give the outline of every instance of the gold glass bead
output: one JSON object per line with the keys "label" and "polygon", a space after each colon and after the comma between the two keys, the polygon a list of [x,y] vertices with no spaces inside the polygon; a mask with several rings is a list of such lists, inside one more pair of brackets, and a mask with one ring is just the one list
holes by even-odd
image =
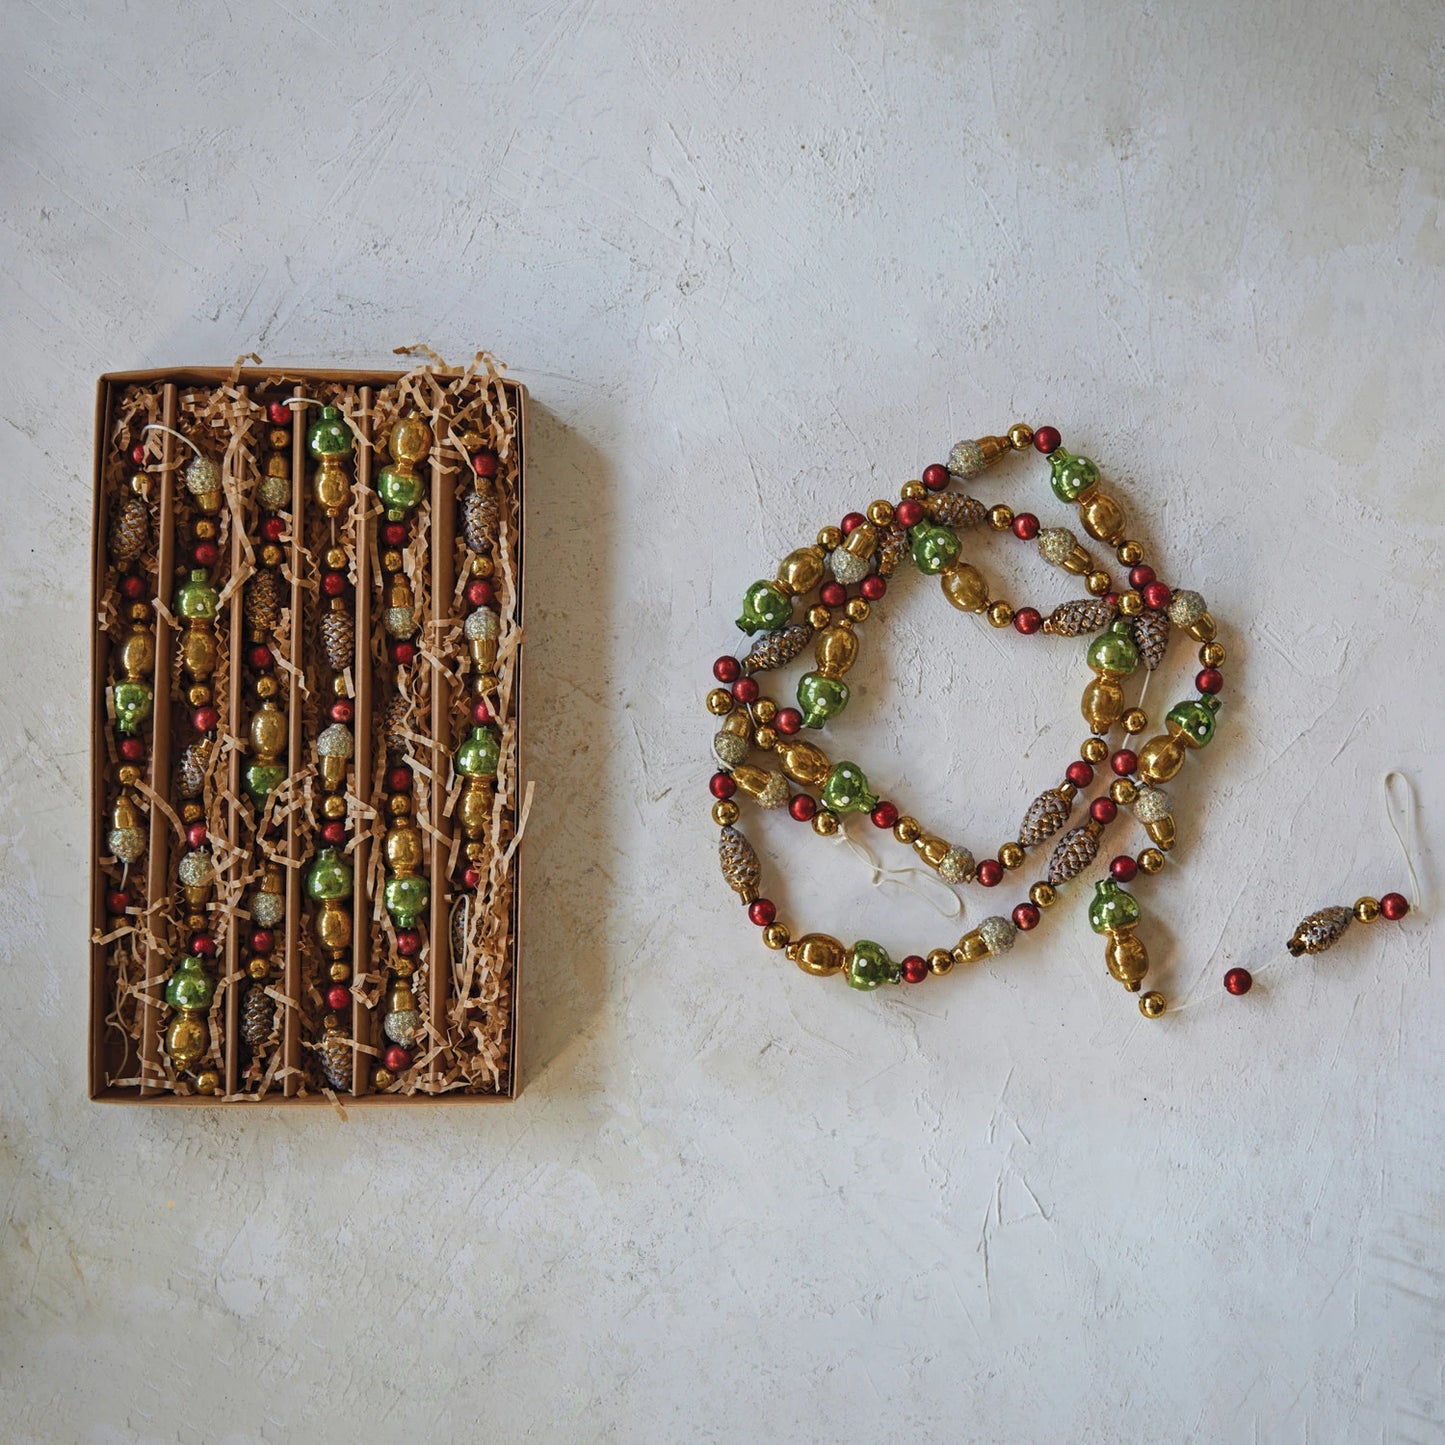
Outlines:
{"label": "gold glass bead", "polygon": [[1072,802],[1077,795],[1077,789],[1074,784],[1066,780],[1057,785],[1055,791],[1067,802]]}
{"label": "gold glass bead", "polygon": [[1011,446],[1016,450],[1025,450],[1032,444],[1034,435],[1032,427],[1025,423],[1016,423],[1009,428],[1007,435]]}
{"label": "gold glass bead", "polygon": [[906,500],[922,500],[927,494],[927,490],[920,480],[910,480],[902,485],[899,496]]}
{"label": "gold glass bead", "polygon": [[1004,504],[996,504],[989,509],[988,518],[991,529],[1001,532],[1008,530],[1013,521],[1014,514],[1011,508]]}
{"label": "gold glass bead", "polygon": [[809,624],[816,630],[820,631],[825,629],[831,624],[831,611],[826,607],[820,604],[811,607],[807,615]]}
{"label": "gold glass bead", "polygon": [[345,982],[349,980],[351,975],[350,965],[340,961],[331,963],[329,970],[329,975],[333,982]]}
{"label": "gold glass bead", "polygon": [[139,783],[141,775],[140,768],[134,764],[124,764],[118,770],[117,776],[119,783],[123,786],[134,786]]}
{"label": "gold glass bead", "polygon": [[1009,626],[1013,619],[1013,608],[1008,602],[999,600],[990,603],[987,613],[989,623],[996,628],[1003,628]]}
{"label": "gold glass bead", "polygon": [[1206,643],[1214,641],[1217,633],[1217,624],[1210,614],[1206,611],[1197,618],[1186,630],[1197,642]]}
{"label": "gold glass bead", "polygon": [[196,1082],[197,1092],[202,1095],[211,1096],[219,1093],[221,1084],[219,1072],[212,1069],[203,1071],[197,1075]]}
{"label": "gold glass bead", "polygon": [[901,843],[911,845],[920,835],[922,831],[921,827],[917,820],[911,816],[907,815],[898,819],[893,828],[894,838]]}
{"label": "gold glass bead", "polygon": [[260,980],[266,978],[269,971],[269,959],[262,957],[255,957],[250,960],[248,967],[248,974],[254,979]]}
{"label": "gold glass bead", "polygon": [[1107,742],[1102,737],[1092,736],[1085,739],[1080,748],[1080,757],[1093,766],[1103,762],[1108,755],[1109,750]]}
{"label": "gold glass bead", "polygon": [[816,539],[817,545],[828,551],[832,551],[840,545],[842,538],[841,528],[833,525],[823,527],[818,533]]}
{"label": "gold glass bead", "polygon": [[1085,587],[1090,594],[1096,596],[1102,596],[1110,590],[1111,580],[1107,572],[1100,570],[1089,571],[1085,579]]}
{"label": "gold glass bead", "polygon": [[973,963],[981,961],[988,956],[988,946],[983,936],[977,928],[962,937],[954,951],[955,961]]}
{"label": "gold glass bead", "polygon": [[752,712],[756,721],[761,724],[768,724],[772,722],[778,710],[775,702],[768,698],[760,698],[752,707]]}
{"label": "gold glass bead", "polygon": [[1053,905],[1057,897],[1055,887],[1044,881],[1034,883],[1029,891],[1030,902],[1041,909],[1045,909]]}
{"label": "gold glass bead", "polygon": [[828,810],[819,810],[812,820],[812,830],[820,836],[827,837],[832,836],[838,832],[840,825],[839,817]]}
{"label": "gold glass bead", "polygon": [[1117,805],[1124,806],[1132,804],[1137,796],[1137,786],[1130,778],[1117,778],[1110,786],[1110,797]]}
{"label": "gold glass bead", "polygon": [[129,620],[137,622],[147,622],[150,618],[150,603],[138,601],[131,604],[128,610]]}
{"label": "gold glass bead", "polygon": [[193,525],[193,533],[197,541],[214,540],[218,534],[218,524],[213,518],[198,518]]}
{"label": "gold glass bead", "polygon": [[343,671],[339,672],[333,676],[331,685],[333,693],[336,697],[345,699],[351,697],[350,686]]}
{"label": "gold glass bead", "polygon": [[387,812],[394,817],[404,817],[410,814],[412,805],[411,797],[404,793],[391,794],[387,801]]}
{"label": "gold glass bead", "polygon": [[865,598],[860,596],[848,600],[845,607],[845,613],[848,619],[856,623],[866,622],[872,610],[869,603]]}
{"label": "gold glass bead", "polygon": [[277,545],[273,543],[267,543],[262,545],[257,554],[258,560],[263,567],[276,568],[281,564],[284,556],[283,550]]}
{"label": "gold glass bead", "polygon": [[483,577],[490,577],[494,570],[494,564],[490,556],[482,554],[475,554],[471,560],[471,570],[474,576]]}
{"label": "gold glass bead", "polygon": [[955,958],[951,951],[943,949],[930,950],[927,956],[927,960],[930,972],[937,976],[942,976],[951,971],[955,964]]}
{"label": "gold glass bead", "polygon": [[1162,870],[1165,865],[1165,855],[1159,848],[1151,847],[1143,850],[1137,855],[1136,862],[1140,870],[1148,874],[1155,874]]}
{"label": "gold glass bead", "polygon": [[1024,863],[1025,852],[1022,846],[1016,841],[1010,841],[1003,844],[998,850],[996,855],[1003,868],[1014,871]]}
{"label": "gold glass bead", "polygon": [[209,685],[201,683],[192,685],[187,691],[187,702],[192,707],[200,707],[212,701],[212,691]]}
{"label": "gold glass bead", "polygon": [[1142,995],[1139,1000],[1139,1010],[1145,1018],[1155,1019],[1161,1016],[1165,1011],[1167,1006],[1165,998],[1162,994],[1156,991],[1151,991]]}
{"label": "gold glass bead", "polygon": [[412,959],[398,957],[392,960],[390,966],[395,977],[399,979],[409,979],[415,972],[415,965]]}
{"label": "gold glass bead", "polygon": [[1144,551],[1143,545],[1134,540],[1126,540],[1119,545],[1116,552],[1119,561],[1122,565],[1130,567],[1138,565],[1143,561]]}
{"label": "gold glass bead", "polygon": [[1223,645],[1215,641],[1210,641],[1199,648],[1199,660],[1204,667],[1218,667],[1223,664],[1226,659],[1226,650]]}
{"label": "gold glass bead", "polygon": [[266,673],[257,678],[254,685],[255,695],[262,700],[275,697],[279,690],[279,683],[274,675]]}
{"label": "gold glass bead", "polygon": [[384,1090],[390,1088],[395,1081],[395,1077],[391,1071],[383,1066],[377,1068],[372,1072],[371,1079],[372,1086],[377,1090]]}
{"label": "gold glass bead", "polygon": [[765,928],[762,935],[764,945],[771,950],[779,951],[785,948],[790,941],[790,933],[786,926],[775,922]]}
{"label": "gold glass bead", "polygon": [[383,570],[392,573],[401,572],[403,565],[403,557],[401,551],[395,548],[387,548],[380,553],[380,563]]}
{"label": "gold glass bead", "polygon": [[779,736],[776,730],[770,726],[758,727],[754,735],[755,746],[763,750],[771,750],[776,746]]}
{"label": "gold glass bead", "polygon": [[824,573],[824,556],[818,547],[805,547],[794,550],[780,563],[775,583],[787,596],[797,596],[807,593],[822,581]]}
{"label": "gold glass bead", "polygon": [[1119,594],[1119,613],[1124,616],[1139,616],[1144,610],[1144,600],[1138,591],[1131,589]]}
{"label": "gold glass bead", "polygon": [[347,806],[345,798],[341,796],[329,795],[323,798],[321,806],[323,817],[330,820],[342,819],[346,816]]}
{"label": "gold glass bead", "polygon": [[1121,720],[1125,732],[1129,734],[1137,734],[1143,731],[1148,725],[1148,717],[1144,710],[1136,707],[1126,711]]}
{"label": "gold glass bead", "polygon": [[1354,918],[1363,923],[1372,923],[1379,918],[1381,910],[1379,900],[1371,896],[1363,896],[1356,901],[1353,908]]}
{"label": "gold glass bead", "polygon": [[716,716],[723,716],[732,711],[735,701],[732,695],[726,688],[716,688],[709,692],[706,699],[706,705],[709,712]]}
{"label": "gold glass bead", "polygon": [[892,504],[886,500],[880,499],[871,503],[867,510],[868,519],[875,527],[886,528],[892,523],[894,510]]}
{"label": "gold glass bead", "polygon": [[188,823],[199,821],[205,816],[203,806],[199,802],[191,801],[183,804],[181,810],[181,817],[183,822]]}
{"label": "gold glass bead", "polygon": [[339,546],[335,546],[327,549],[324,554],[324,559],[326,567],[331,570],[345,570],[348,564],[348,555],[345,549]]}
{"label": "gold glass bead", "polygon": [[268,440],[271,447],[277,450],[289,446],[292,441],[292,434],[284,429],[277,427],[269,431]]}
{"label": "gold glass bead", "polygon": [[731,826],[738,820],[740,813],[737,803],[730,799],[716,801],[712,809],[712,816],[714,823],[721,827]]}

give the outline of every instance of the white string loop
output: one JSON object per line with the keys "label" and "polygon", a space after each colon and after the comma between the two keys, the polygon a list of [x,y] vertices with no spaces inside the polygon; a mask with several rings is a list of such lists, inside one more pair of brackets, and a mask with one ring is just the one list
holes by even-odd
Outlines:
{"label": "white string loop", "polygon": [[[886,884],[891,883],[913,893],[946,919],[956,919],[964,913],[963,903],[956,892],[930,871],[914,866],[890,867],[882,864],[870,846],[848,836],[845,824],[840,823],[840,828],[829,839],[835,846],[844,845],[869,870],[871,886],[880,888]],[[944,894],[948,901],[946,905],[940,902],[937,893],[931,893],[909,881],[909,875],[917,875]]]}
{"label": "white string loop", "polygon": [[166,425],[157,423],[151,423],[142,428],[142,432],[159,431],[166,433],[176,438],[193,451],[198,459],[205,460],[204,455],[198,446],[188,438],[178,431]]}
{"label": "white string loop", "polygon": [[[1400,846],[1411,882],[1411,905],[1417,911],[1421,909],[1421,888],[1414,860],[1416,844],[1416,799],[1413,784],[1407,775],[1393,768],[1384,775],[1383,783],[1386,817]],[[1397,779],[1404,799],[1400,809],[1403,813],[1404,831],[1396,819],[1397,804],[1392,784]]]}

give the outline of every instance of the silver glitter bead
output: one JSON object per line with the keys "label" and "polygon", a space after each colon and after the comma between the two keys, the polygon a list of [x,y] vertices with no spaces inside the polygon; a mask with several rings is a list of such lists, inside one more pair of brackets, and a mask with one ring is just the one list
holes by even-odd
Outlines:
{"label": "silver glitter bead", "polygon": [[219,491],[221,486],[221,476],[220,469],[216,462],[206,457],[197,456],[188,464],[185,474],[185,482],[187,487],[193,494],[202,495]]}
{"label": "silver glitter bead", "polygon": [[977,440],[959,440],[952,449],[946,466],[950,473],[966,480],[971,480],[982,474],[986,466],[986,460]]}
{"label": "silver glitter bead", "polygon": [[387,609],[384,620],[386,631],[391,635],[398,638],[410,638],[416,630],[415,609],[411,607],[393,607]]}
{"label": "silver glitter bead", "polygon": [[354,738],[349,728],[339,723],[334,723],[325,728],[317,738],[316,747],[319,756],[328,757],[351,758],[354,750]]}
{"label": "silver glitter bead", "polygon": [[1138,790],[1133,806],[1136,816],[1141,823],[1150,823],[1171,815],[1172,808],[1169,797],[1161,790],[1145,786]]}
{"label": "silver glitter bead", "polygon": [[787,805],[791,795],[787,779],[780,773],[775,772],[770,774],[767,784],[757,798],[758,805],[766,809],[774,809]]}
{"label": "silver glitter bead", "polygon": [[258,500],[264,509],[274,512],[289,507],[292,499],[292,485],[290,479],[284,477],[266,476],[261,479],[258,489]]}
{"label": "silver glitter bead", "polygon": [[1187,590],[1173,592],[1168,611],[1169,619],[1177,626],[1186,628],[1195,622],[1206,610],[1206,601],[1198,592]]}
{"label": "silver glitter bead", "polygon": [[464,623],[464,632],[468,640],[493,640],[498,637],[500,629],[500,619],[496,612],[488,608],[479,608],[468,615]]}
{"label": "silver glitter bead", "polygon": [[383,1025],[386,1036],[394,1043],[409,1049],[415,1040],[421,1024],[421,1015],[417,1009],[391,1010],[386,1014]]}
{"label": "silver glitter bead", "polygon": [[183,886],[196,887],[207,883],[213,875],[213,860],[209,849],[202,848],[190,851],[183,855],[177,866],[177,875]]}
{"label": "silver glitter bead", "polygon": [[137,827],[120,827],[111,830],[108,837],[108,847],[111,854],[120,862],[128,864],[134,862],[144,854],[147,842],[145,830]]}
{"label": "silver glitter bead", "polygon": [[1014,943],[1017,930],[1011,920],[997,915],[983,919],[977,930],[984,942],[990,955],[998,955],[1009,951]]}
{"label": "silver glitter bead", "polygon": [[862,580],[870,572],[870,563],[866,560],[857,557],[840,546],[833,550],[828,556],[828,565],[835,578],[845,586]]}
{"label": "silver glitter bead", "polygon": [[263,928],[273,928],[285,918],[285,899],[284,894],[259,891],[251,895],[249,905],[252,921],[257,926]]}
{"label": "silver glitter bead", "polygon": [[731,768],[740,764],[746,759],[750,750],[749,740],[727,731],[719,731],[715,736],[712,744],[714,755],[723,767]]}
{"label": "silver glitter bead", "polygon": [[1039,551],[1046,561],[1055,566],[1061,565],[1071,554],[1077,544],[1076,536],[1067,528],[1050,528],[1040,531],[1037,538]]}
{"label": "silver glitter bead", "polygon": [[967,848],[953,847],[944,856],[938,866],[938,874],[947,884],[958,884],[967,882],[975,876],[975,860]]}

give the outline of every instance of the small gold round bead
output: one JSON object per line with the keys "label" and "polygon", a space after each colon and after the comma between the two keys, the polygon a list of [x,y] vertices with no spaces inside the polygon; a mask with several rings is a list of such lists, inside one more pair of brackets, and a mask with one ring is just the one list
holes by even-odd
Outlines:
{"label": "small gold round bead", "polygon": [[845,611],[847,618],[856,623],[861,623],[866,621],[870,615],[871,609],[869,602],[861,596],[850,599],[846,604]]}
{"label": "small gold round bead", "polygon": [[148,622],[151,614],[151,607],[149,603],[142,601],[135,601],[129,607],[129,619],[136,622]]}
{"label": "small gold round bead", "polygon": [[412,959],[399,957],[392,960],[390,964],[392,973],[398,978],[403,979],[409,978],[415,974],[415,967]]}
{"label": "small gold round bead", "polygon": [[1016,450],[1025,450],[1032,444],[1034,435],[1032,427],[1025,423],[1016,423],[1009,428],[1007,435],[1011,446]]}
{"label": "small gold round bead", "polygon": [[1213,641],[1203,645],[1199,650],[1199,660],[1204,667],[1218,667],[1223,664],[1226,659],[1226,651],[1223,644]]}
{"label": "small gold round bead", "polygon": [[760,749],[767,751],[772,750],[777,744],[779,735],[772,726],[763,726],[756,729],[754,736],[755,745]]}
{"label": "small gold round bead", "polygon": [[321,808],[323,816],[329,820],[343,819],[346,815],[347,807],[346,799],[342,796],[336,795],[328,795],[323,798]]}
{"label": "small gold round bead", "polygon": [[765,946],[771,950],[776,951],[784,949],[790,941],[790,934],[788,929],[784,924],[774,923],[763,929],[762,938]]}
{"label": "small gold round bead", "polygon": [[735,701],[732,695],[727,689],[717,688],[708,693],[706,703],[709,712],[716,716],[723,716],[732,711]]}
{"label": "small gold round bead", "polygon": [[248,972],[251,977],[258,980],[266,978],[269,971],[269,960],[264,957],[255,957],[250,960],[248,967]]}
{"label": "small gold round bead", "polygon": [[1120,594],[1118,606],[1120,614],[1127,617],[1139,616],[1144,610],[1144,601],[1139,592],[1131,589]]}
{"label": "small gold round bead", "polygon": [[832,551],[840,545],[842,538],[841,528],[833,525],[823,527],[818,533],[816,539],[817,545],[828,551]]}
{"label": "small gold round bead", "polygon": [[1041,909],[1045,909],[1053,905],[1057,897],[1055,888],[1044,880],[1033,884],[1029,891],[1030,902]]}
{"label": "small gold round bead", "polygon": [[192,707],[200,707],[212,701],[212,691],[209,685],[204,683],[197,683],[189,687],[186,694],[188,704]]}
{"label": "small gold round bead", "polygon": [[1096,570],[1088,573],[1085,579],[1086,590],[1093,596],[1102,596],[1111,590],[1111,580],[1108,573],[1102,570]]}
{"label": "small gold round bead", "polygon": [[395,1082],[395,1077],[391,1071],[384,1067],[378,1067],[372,1072],[371,1083],[376,1090],[386,1090]]}
{"label": "small gold round bead", "polygon": [[136,764],[124,764],[118,770],[117,777],[119,783],[123,786],[134,786],[139,783],[141,775],[141,769]]}
{"label": "small gold round bead", "polygon": [[1080,748],[1080,757],[1093,766],[1103,762],[1108,755],[1109,750],[1107,742],[1100,736],[1090,736],[1083,741]]}
{"label": "small gold round bead", "polygon": [[271,447],[277,451],[292,444],[292,433],[277,426],[269,431],[268,438]]}
{"label": "small gold round bead", "polygon": [[204,817],[204,810],[201,803],[193,801],[183,803],[181,810],[181,817],[183,822],[188,823],[199,821]]}
{"label": "small gold round bead", "polygon": [[825,809],[817,812],[812,820],[812,825],[814,832],[823,837],[830,837],[838,832],[840,825],[837,815]]}
{"label": "small gold round bead", "polygon": [[348,682],[344,672],[338,672],[332,678],[332,691],[337,698],[349,698],[351,695]]}
{"label": "small gold round bead", "polygon": [[401,572],[403,565],[403,557],[401,551],[395,548],[387,548],[380,553],[380,563],[383,570],[390,573]]}
{"label": "small gold round bead", "polygon": [[484,554],[475,554],[471,561],[471,570],[473,575],[484,578],[492,576],[494,570],[494,563],[491,557]]}
{"label": "small gold round bead", "polygon": [[919,479],[905,482],[900,489],[901,498],[907,500],[923,500],[927,494],[927,490]]}
{"label": "small gold round bead", "polygon": [[1001,600],[990,603],[987,613],[989,623],[996,628],[1003,628],[1010,625],[1014,615],[1012,606],[1006,601]]}
{"label": "small gold round bead", "polygon": [[1132,567],[1138,565],[1143,561],[1144,551],[1142,544],[1133,540],[1126,540],[1119,545],[1116,554],[1120,563],[1125,566]]}
{"label": "small gold round bead", "polygon": [[768,698],[760,698],[752,707],[752,713],[756,721],[761,724],[768,724],[772,722],[778,711],[776,703]]}
{"label": "small gold round bead", "polygon": [[882,498],[871,503],[867,510],[868,519],[875,527],[887,527],[892,523],[894,510],[892,503]]}
{"label": "small gold round bead", "polygon": [[930,950],[927,956],[927,962],[931,973],[937,976],[943,976],[950,972],[955,964],[955,958],[951,951],[943,949]]}
{"label": "small gold round bead", "polygon": [[281,564],[284,554],[282,548],[273,543],[266,543],[259,549],[257,556],[261,565],[268,568],[276,568]]}
{"label": "small gold round bead", "polygon": [[337,546],[328,548],[324,555],[325,565],[332,570],[344,570],[348,564],[348,554],[344,548]]}
{"label": "small gold round bead", "polygon": [[1124,730],[1129,734],[1136,734],[1142,732],[1148,725],[1148,717],[1144,710],[1136,707],[1126,711],[1121,719]]}
{"label": "small gold round bead", "polygon": [[828,627],[831,622],[831,612],[829,608],[820,604],[812,607],[807,614],[808,621],[815,631],[820,631]]}
{"label": "small gold round bead", "polygon": [[197,541],[214,540],[218,534],[218,525],[214,518],[198,518],[193,525],[193,532]]}
{"label": "small gold round bead", "polygon": [[911,845],[922,833],[921,825],[913,816],[905,815],[894,824],[893,833],[896,840],[901,843]]}
{"label": "small gold round bead", "polygon": [[387,803],[387,812],[394,817],[405,817],[410,814],[412,805],[410,796],[405,793],[396,793],[389,796]]}
{"label": "small gold round bead", "polygon": [[730,799],[723,799],[714,803],[712,810],[712,816],[714,823],[721,827],[731,826],[737,821],[740,813],[737,803]]}
{"label": "small gold round bead", "polygon": [[1009,841],[1000,846],[996,856],[1003,867],[1008,870],[1015,870],[1023,864],[1025,857],[1025,850],[1017,841]]}
{"label": "small gold round bead", "polygon": [[1381,910],[1379,900],[1371,896],[1363,896],[1356,901],[1353,908],[1354,917],[1359,921],[1366,924],[1374,922],[1379,918]]}
{"label": "small gold round bead", "polygon": [[996,504],[989,509],[988,517],[989,523],[993,530],[1001,532],[1008,530],[1013,521],[1014,514],[1011,508],[1004,504]]}
{"label": "small gold round bead", "polygon": [[210,925],[207,916],[201,912],[187,916],[186,923],[187,929],[192,932],[200,932],[208,929]]}
{"label": "small gold round bead", "polygon": [[275,676],[269,673],[265,673],[258,677],[254,685],[254,690],[257,697],[264,700],[275,697],[279,690],[279,683]]}
{"label": "small gold round bead", "polygon": [[1132,804],[1137,796],[1137,787],[1131,778],[1117,778],[1110,786],[1110,797],[1117,805],[1124,806]]}
{"label": "small gold round bead", "polygon": [[197,1075],[196,1084],[197,1092],[202,1095],[217,1095],[220,1091],[220,1076],[218,1071],[212,1069],[203,1071]]}
{"label": "small gold round bead", "polygon": [[350,967],[347,963],[338,961],[331,964],[329,968],[329,975],[333,982],[346,982],[350,979],[351,973]]}
{"label": "small gold round bead", "polygon": [[1145,1018],[1156,1019],[1163,1015],[1167,1006],[1165,998],[1162,994],[1156,991],[1151,991],[1142,995],[1139,1000],[1139,1010]]}
{"label": "small gold round bead", "polygon": [[1151,847],[1143,850],[1137,855],[1136,862],[1140,870],[1148,874],[1156,874],[1165,867],[1165,854],[1157,848]]}

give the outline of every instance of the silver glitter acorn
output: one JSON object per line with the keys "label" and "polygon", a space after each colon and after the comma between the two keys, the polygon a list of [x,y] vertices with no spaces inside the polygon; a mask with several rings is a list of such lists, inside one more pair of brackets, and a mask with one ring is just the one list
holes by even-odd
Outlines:
{"label": "silver glitter acorn", "polygon": [[1038,535],[1038,548],[1044,559],[1052,565],[1061,566],[1069,558],[1077,544],[1076,536],[1067,528],[1048,528],[1040,531]]}
{"label": "silver glitter acorn", "polygon": [[992,916],[984,919],[978,926],[977,931],[983,940],[991,956],[1003,954],[1011,949],[1015,941],[1017,930],[1011,920],[1000,916]]}
{"label": "silver glitter acorn", "polygon": [[967,480],[971,480],[981,475],[986,468],[987,462],[981,447],[976,440],[967,439],[956,442],[951,450],[947,464],[948,471],[953,475]]}
{"label": "silver glitter acorn", "polygon": [[835,578],[845,586],[861,581],[870,571],[870,561],[859,557],[839,546],[828,555],[828,565]]}
{"label": "silver glitter acorn", "polygon": [[969,849],[955,846],[950,848],[939,863],[937,870],[939,877],[949,884],[960,884],[968,882],[975,876],[975,861]]}
{"label": "silver glitter acorn", "polygon": [[1205,599],[1198,592],[1187,590],[1173,592],[1168,611],[1169,618],[1177,627],[1186,628],[1193,624],[1206,610]]}

